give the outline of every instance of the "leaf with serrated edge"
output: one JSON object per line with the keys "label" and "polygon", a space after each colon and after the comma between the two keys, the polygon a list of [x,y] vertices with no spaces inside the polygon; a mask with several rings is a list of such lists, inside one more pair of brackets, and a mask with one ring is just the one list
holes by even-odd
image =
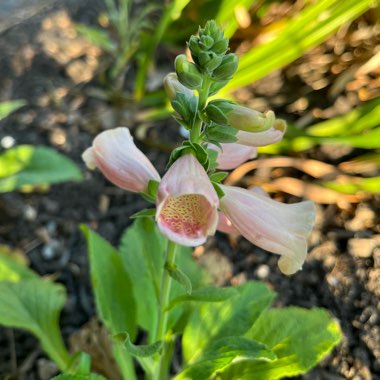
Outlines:
{"label": "leaf with serrated edge", "polygon": [[192,313],[183,335],[182,344],[185,364],[192,364],[199,360],[202,356],[209,348],[211,342],[222,337],[237,336],[245,334],[251,327],[260,315],[271,303],[275,294],[268,287],[261,283],[251,281],[243,285],[236,287],[237,295],[229,298],[223,302],[215,303],[205,303],[197,304],[194,312]]}
{"label": "leaf with serrated edge", "polygon": [[326,310],[316,308],[309,310],[295,307],[280,309],[274,309],[264,312],[251,329],[246,335],[247,338],[254,339],[264,343],[277,355],[278,359],[271,362],[256,362],[246,361],[239,363],[234,363],[219,374],[220,379],[227,380],[237,377],[242,380],[258,379],[263,380],[274,380],[299,375],[305,373],[315,365],[336,345],[341,341],[342,337],[338,323],[330,316]]}

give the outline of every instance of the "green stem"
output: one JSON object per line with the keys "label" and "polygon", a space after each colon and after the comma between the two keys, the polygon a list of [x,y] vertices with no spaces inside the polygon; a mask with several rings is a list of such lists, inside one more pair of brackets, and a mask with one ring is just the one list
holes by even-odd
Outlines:
{"label": "green stem", "polygon": [[198,112],[201,112],[206,106],[209,93],[212,82],[209,77],[205,74],[203,84],[201,89],[199,89],[199,93],[197,111],[193,125],[191,130],[190,137],[191,141],[196,143],[199,142],[201,133],[202,125],[202,121],[199,117]]}
{"label": "green stem", "polygon": [[[161,286],[159,305],[159,310],[157,327],[154,341],[163,341],[163,347],[162,352],[159,358],[158,368],[154,376],[154,380],[166,380],[165,375],[168,369],[166,368],[168,364],[166,359],[166,351],[168,348],[165,340],[167,332],[168,316],[168,311],[165,311],[166,306],[168,305],[172,281],[172,279],[168,271],[164,268],[162,277]],[[172,267],[175,263],[175,258],[177,245],[169,240],[168,243],[165,261],[165,266]]]}
{"label": "green stem", "polygon": [[121,345],[117,343],[113,345],[113,354],[120,370],[122,375],[123,380],[137,380],[135,369],[132,357]]}

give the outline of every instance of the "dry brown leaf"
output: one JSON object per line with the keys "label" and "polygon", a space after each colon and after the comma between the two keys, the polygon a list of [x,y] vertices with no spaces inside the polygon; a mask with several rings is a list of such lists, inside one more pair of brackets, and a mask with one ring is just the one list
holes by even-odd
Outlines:
{"label": "dry brown leaf", "polygon": [[340,193],[333,190],[324,188],[320,186],[304,182],[298,179],[293,178],[289,177],[284,177],[282,178],[275,179],[269,184],[267,184],[267,188],[270,188],[271,191],[281,191],[297,196],[301,198],[309,199],[318,203],[327,204],[333,204],[343,202],[355,203],[360,201],[359,195],[349,195]]}
{"label": "dry brown leaf", "polygon": [[93,318],[78,331],[71,336],[69,341],[71,350],[74,352],[86,352],[92,357],[92,370],[97,373],[105,376],[109,380],[122,380],[122,377],[114,359],[112,353],[112,347],[108,333],[104,327],[96,318]]}
{"label": "dry brown leaf", "polygon": [[255,169],[277,167],[292,167],[302,171],[307,174],[316,178],[322,178],[328,176],[334,176],[339,174],[339,170],[336,169],[335,166],[316,160],[285,157],[275,157],[277,158],[261,159],[254,161],[248,162],[240,166],[230,173],[225,182],[226,184],[231,185],[235,184],[241,180],[247,173]]}

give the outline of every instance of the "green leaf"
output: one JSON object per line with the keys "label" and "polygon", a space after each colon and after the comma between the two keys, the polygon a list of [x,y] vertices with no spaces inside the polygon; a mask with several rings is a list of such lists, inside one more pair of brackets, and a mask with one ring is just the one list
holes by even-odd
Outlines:
{"label": "green leaf", "polygon": [[321,137],[331,137],[336,136],[338,137],[350,135],[357,135],[366,130],[379,126],[380,122],[380,98],[376,98],[362,106],[351,111],[342,116],[337,117],[315,124],[306,130],[309,135]]}
{"label": "green leaf", "polygon": [[191,281],[187,275],[182,271],[179,269],[177,265],[173,266],[166,265],[165,268],[169,273],[169,274],[176,282],[182,286],[186,293],[191,294],[192,292],[192,286]]}
{"label": "green leaf", "polygon": [[0,155],[0,192],[6,192],[15,190],[27,185],[36,185],[51,184],[71,180],[81,180],[82,176],[78,167],[70,160],[64,156],[49,148],[43,147],[35,147],[28,145],[22,145],[17,147],[9,149]]}
{"label": "green leaf", "polygon": [[52,380],[106,380],[103,376],[96,374],[92,374],[94,373],[85,375],[81,374],[62,374],[54,377]]}
{"label": "green leaf", "polygon": [[17,283],[24,279],[29,279],[38,278],[37,274],[25,266],[5,254],[0,250],[0,281],[7,281]]}
{"label": "green leaf", "polygon": [[86,226],[81,224],[81,229],[86,237],[90,264],[91,280],[95,296],[96,304],[100,317],[111,334],[116,334],[122,331],[127,331],[134,340],[137,332],[136,317],[136,301],[133,294],[131,278],[125,269],[119,252],[100,236]]}
{"label": "green leaf", "polygon": [[169,310],[181,303],[190,301],[205,302],[219,302],[224,301],[230,298],[230,297],[238,295],[239,293],[236,288],[230,287],[224,287],[220,288],[216,287],[204,287],[199,289],[192,292],[191,295],[181,295],[173,299],[167,308]]}
{"label": "green leaf", "polygon": [[130,216],[131,219],[142,218],[154,218],[156,213],[156,209],[144,209],[137,212]]}
{"label": "green leaf", "polygon": [[215,18],[218,24],[222,26],[224,33],[227,37],[232,37],[239,25],[236,16],[235,12],[237,8],[245,9],[247,11],[256,2],[253,0],[222,0],[219,7],[219,11]]}
{"label": "green leaf", "polygon": [[128,333],[120,333],[113,337],[113,338],[123,344],[123,345],[130,354],[137,357],[142,358],[150,357],[157,353],[161,350],[162,346],[162,342],[155,342],[151,344],[147,345],[134,345],[131,341]]}
{"label": "green leaf", "polygon": [[347,178],[347,182],[342,183],[338,182],[327,181],[322,183],[323,186],[336,191],[347,194],[355,194],[361,191],[376,194],[380,194],[380,177],[366,178],[362,178],[358,179],[357,177],[350,182]]}
{"label": "green leaf", "polygon": [[10,114],[20,108],[27,104],[26,103],[24,100],[11,100],[13,101],[1,102],[0,105],[0,121],[5,118]]}
{"label": "green leaf", "polygon": [[111,40],[108,34],[104,30],[86,25],[82,24],[76,24],[75,28],[79,34],[80,34],[91,43],[111,53],[115,53],[116,46],[115,42]]}
{"label": "green leaf", "polygon": [[232,80],[227,85],[223,91],[231,92],[233,90],[249,84],[265,76],[271,72],[288,64],[301,56],[306,52],[324,41],[344,24],[355,19],[368,10],[373,4],[373,0],[348,0],[344,1],[338,0],[326,0],[310,3],[291,20],[283,22],[281,27],[278,28],[276,36],[270,40],[252,49],[240,57],[240,65]]}
{"label": "green leaf", "polygon": [[220,379],[231,379],[238,378],[242,380],[258,379],[263,380],[274,380],[294,376],[305,373],[315,365],[341,341],[342,337],[338,323],[324,310],[315,308],[310,310],[294,307],[282,309],[274,309],[264,312],[245,337],[264,343],[277,355],[278,359],[270,362],[243,361],[235,363],[219,373]]}
{"label": "green leaf", "polygon": [[210,344],[217,339],[233,336],[240,336],[246,333],[260,315],[270,304],[274,298],[274,294],[268,287],[261,283],[255,282],[249,282],[241,286],[235,288],[238,294],[229,298],[223,302],[219,303],[208,303],[197,305],[189,320],[184,332],[182,343],[184,358],[186,364],[192,364],[199,360],[209,349]]}
{"label": "green leaf", "polygon": [[60,333],[58,321],[60,312],[65,303],[65,289],[60,285],[38,278],[31,278],[32,276],[18,282],[0,281],[0,324],[4,326],[25,329],[32,333],[39,339],[44,350],[57,365],[61,370],[65,370],[69,363],[70,359],[69,355],[65,347]]}
{"label": "green leaf", "polygon": [[[219,339],[212,343],[208,352],[205,353],[201,360],[184,369],[180,374],[175,377],[175,380],[196,379],[210,379],[219,378],[219,373],[233,362],[245,360],[270,362],[276,359],[276,355],[263,344],[256,341],[247,339],[243,337],[237,337],[233,336],[231,337],[223,338]],[[233,379],[237,379],[240,377],[234,377]]]}
{"label": "green leaf", "polygon": [[[120,250],[125,267],[133,283],[133,292],[136,300],[145,300],[137,303],[137,318],[139,326],[146,330],[151,338],[155,329],[158,310],[159,291],[160,287],[162,273],[164,266],[164,259],[167,242],[159,232],[154,221],[150,218],[137,218],[131,227],[127,229],[123,235]],[[191,249],[187,247],[179,247],[176,256],[176,263],[190,279],[194,289],[198,288],[204,281],[205,276],[204,273],[194,262],[191,255]],[[184,292],[178,284],[174,282],[172,288],[171,299]],[[169,314],[169,324],[172,325],[179,318],[181,311]]]}

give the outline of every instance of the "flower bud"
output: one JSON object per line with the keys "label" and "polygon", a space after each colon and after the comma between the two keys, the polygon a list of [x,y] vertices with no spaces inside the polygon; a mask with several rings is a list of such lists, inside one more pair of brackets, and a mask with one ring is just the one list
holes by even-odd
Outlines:
{"label": "flower bud", "polygon": [[184,94],[188,97],[194,96],[193,92],[179,82],[178,78],[176,74],[172,72],[166,75],[163,81],[165,90],[170,100],[174,100],[175,99],[177,94],[180,93]]}
{"label": "flower bud", "polygon": [[232,53],[225,56],[224,56],[221,63],[214,71],[212,75],[212,78],[218,81],[222,81],[231,79],[231,78],[236,71],[238,66],[238,59],[236,55]]}
{"label": "flower bud", "polygon": [[222,100],[216,100],[209,103],[206,109],[206,113],[209,118],[217,124],[228,125],[239,130],[249,132],[262,132],[271,128],[276,122],[274,111],[269,111],[265,114],[243,106],[238,105],[228,101]]}
{"label": "flower bud", "polygon": [[191,52],[193,58],[198,56],[198,55],[202,50],[202,48],[198,45],[199,39],[194,35],[192,35],[189,40],[188,45],[189,48]]}
{"label": "flower bud", "polygon": [[202,84],[203,79],[201,74],[193,63],[187,61],[186,56],[182,54],[177,56],[175,60],[175,68],[179,81],[188,88],[193,89],[199,88]]}
{"label": "flower bud", "polygon": [[201,52],[198,57],[198,59],[200,66],[210,72],[212,72],[222,63],[223,57],[219,56],[212,52]]}
{"label": "flower bud", "polygon": [[199,44],[204,50],[208,50],[213,46],[214,42],[213,38],[207,35],[203,35],[200,39]]}
{"label": "flower bud", "polygon": [[227,38],[223,38],[217,42],[212,46],[212,51],[217,54],[225,54],[228,49],[228,45],[229,41]]}

